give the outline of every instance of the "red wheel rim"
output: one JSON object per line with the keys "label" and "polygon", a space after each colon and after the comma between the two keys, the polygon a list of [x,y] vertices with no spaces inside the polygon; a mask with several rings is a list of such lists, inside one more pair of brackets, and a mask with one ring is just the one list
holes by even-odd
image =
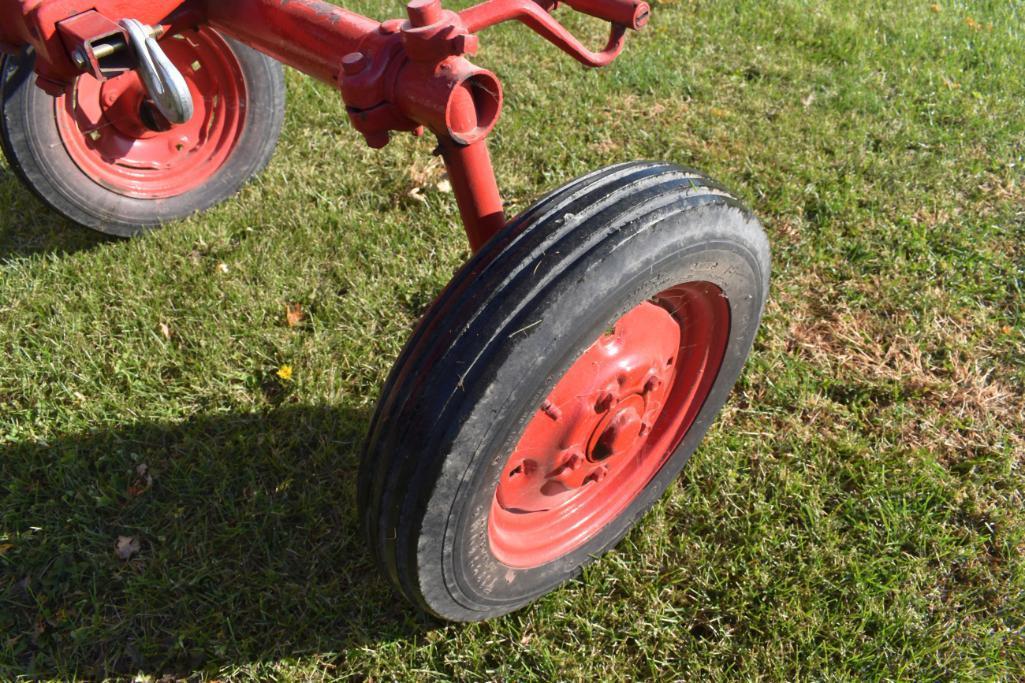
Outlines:
{"label": "red wheel rim", "polygon": [[503,469],[491,505],[488,524],[489,543],[494,556],[508,566],[520,568],[538,567],[577,549],[608,525],[640,494],[679,446],[705,401],[719,371],[729,336],[729,307],[722,290],[709,282],[694,282],[673,287],[628,311],[569,368],[529,422]]}
{"label": "red wheel rim", "polygon": [[88,75],[79,77],[72,88],[55,102],[55,114],[59,135],[71,159],[91,179],[109,190],[128,197],[154,199],[177,196],[201,186],[220,170],[239,141],[244,126],[247,89],[241,65],[227,43],[211,29],[177,33],[161,41],[161,46],[186,79],[194,100],[195,113],[188,123],[171,126],[149,102],[140,78],[132,71],[103,82]]}

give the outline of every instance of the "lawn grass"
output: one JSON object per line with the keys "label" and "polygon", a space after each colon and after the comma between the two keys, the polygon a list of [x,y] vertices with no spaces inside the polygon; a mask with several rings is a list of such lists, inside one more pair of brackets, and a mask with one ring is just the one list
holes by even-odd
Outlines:
{"label": "lawn grass", "polygon": [[[363,547],[354,506],[358,450],[386,373],[420,314],[468,254],[452,196],[440,190],[430,140],[401,136],[383,151],[368,150],[349,127],[337,93],[290,72],[287,128],[271,168],[233,202],[133,242],[110,240],[64,223],[0,170],[0,678],[94,678],[132,674],[235,680],[419,679],[432,680],[1023,679],[1025,664],[1025,6],[1016,0],[921,1],[680,0],[657,5],[650,26],[609,70],[585,71],[518,26],[488,31],[479,61],[503,77],[508,101],[493,147],[499,177],[513,211],[583,171],[634,158],[666,159],[702,169],[738,193],[764,221],[775,251],[773,289],[762,331],[737,391],[678,484],[620,546],[568,585],[515,615],[480,625],[440,625],[411,611],[376,572]],[[118,536],[138,538],[141,551],[127,562],[114,556]],[[402,8],[364,2],[347,5],[383,19]],[[285,305],[298,302],[308,318],[296,328],[285,324]],[[599,43],[601,26],[570,16],[567,23]]]}

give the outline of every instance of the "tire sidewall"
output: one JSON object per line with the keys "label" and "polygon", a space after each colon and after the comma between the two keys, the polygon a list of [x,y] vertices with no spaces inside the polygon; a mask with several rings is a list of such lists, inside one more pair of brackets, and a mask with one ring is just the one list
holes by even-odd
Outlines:
{"label": "tire sidewall", "polygon": [[[514,610],[576,574],[582,566],[615,544],[664,492],[697,447],[738,377],[756,333],[768,284],[767,249],[756,221],[732,201],[722,197],[700,206],[672,205],[612,232],[564,271],[530,303],[518,323],[524,326],[541,321],[527,331],[503,338],[482,354],[492,369],[467,388],[451,436],[441,450],[449,452],[424,511],[420,539],[441,539],[441,544],[421,542],[417,550],[422,596],[433,610],[444,604],[446,616],[462,609],[469,620]],[[723,362],[704,405],[674,454],[621,514],[583,546],[556,560],[532,569],[514,569],[499,562],[491,553],[486,526],[492,498],[508,456],[535,410],[560,377],[608,326],[636,305],[670,286],[695,281],[709,281],[720,288],[730,303],[731,328]]]}

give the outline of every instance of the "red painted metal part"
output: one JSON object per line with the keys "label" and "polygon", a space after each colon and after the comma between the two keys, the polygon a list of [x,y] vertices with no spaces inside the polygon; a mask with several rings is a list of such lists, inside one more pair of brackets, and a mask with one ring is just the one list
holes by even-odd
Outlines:
{"label": "red painted metal part", "polygon": [[477,251],[493,235],[506,225],[502,201],[492,168],[489,152],[485,140],[479,140],[469,145],[462,145],[449,138],[441,137],[438,142],[460,210],[472,251]]}
{"label": "red painted metal part", "polygon": [[501,473],[489,514],[488,533],[492,553],[506,565],[521,568],[537,567],[578,549],[621,513],[651,481],[679,445],[701,408],[721,367],[730,328],[729,306],[721,290],[709,282],[693,282],[666,289],[650,302],[641,303],[617,321],[612,331],[595,341],[560,379],[527,425]]}
{"label": "red painted metal part", "polygon": [[71,54],[77,53],[84,62],[84,65],[76,63],[76,66],[95,78],[102,80],[103,75],[99,60],[94,51],[94,44],[101,41],[126,40],[125,32],[116,22],[94,11],[89,11],[64,20],[58,24],[58,30],[64,45]]}
{"label": "red painted metal part", "polygon": [[[91,86],[77,83],[85,71],[101,80],[108,76],[89,54],[90,41],[103,37],[87,30],[91,25],[99,35],[125,17],[165,28],[162,44],[166,46],[170,35],[206,24],[341,90],[351,122],[372,147],[386,146],[393,132],[430,130],[438,137],[471,245],[476,249],[506,223],[485,139],[500,117],[503,90],[495,75],[467,61],[479,48],[478,31],[505,21],[520,21],[586,66],[608,65],[621,51],[626,30],[641,28],[647,21],[650,6],[642,0],[565,0],[565,5],[611,23],[609,39],[603,50],[589,50],[552,16],[556,0],[490,0],[458,12],[443,9],[439,0],[412,0],[407,7],[407,19],[379,22],[319,0],[0,0],[0,48],[12,52],[30,44],[36,51],[38,84],[56,96],[75,88],[88,93]],[[76,158],[103,182],[119,184],[120,171],[101,172],[89,163],[89,155],[98,151],[87,144]],[[155,198],[169,190],[121,188]]]}
{"label": "red painted metal part", "polygon": [[[532,0],[493,0],[462,11],[460,16],[467,30],[472,33],[487,27],[512,20],[520,21],[541,35],[568,54],[587,66],[598,67],[607,65],[619,55],[623,47],[626,26],[613,23],[607,45],[600,51],[596,52],[588,49],[551,16],[545,8]],[[628,3],[631,8],[638,4],[646,8],[646,3]],[[611,10],[609,15],[621,15],[621,11]],[[620,3],[607,3],[617,8]]]}
{"label": "red painted metal part", "polygon": [[245,79],[235,55],[217,33],[207,28],[196,31],[182,31],[164,42],[164,49],[173,63],[181,65],[195,104],[195,114],[186,124],[171,126],[154,107],[148,105],[145,91],[136,73],[132,71],[103,82],[87,74],[78,78],[72,88],[55,100],[55,114],[61,139],[73,161],[95,181],[113,191],[126,196],[147,199],[168,198],[195,189],[211,179],[227,160],[242,134],[247,96]]}
{"label": "red painted metal part", "polygon": [[318,0],[211,0],[205,4],[205,15],[214,27],[319,80],[336,86],[344,56],[358,49],[365,43],[378,43],[373,39],[381,23],[358,14]]}
{"label": "red painted metal part", "polygon": [[81,71],[73,62],[59,30],[60,22],[93,9],[115,22],[125,17],[133,17],[144,23],[152,25],[160,24],[183,5],[182,0],[0,0],[0,41],[17,51],[30,44],[35,50],[40,85],[53,94],[60,94]]}

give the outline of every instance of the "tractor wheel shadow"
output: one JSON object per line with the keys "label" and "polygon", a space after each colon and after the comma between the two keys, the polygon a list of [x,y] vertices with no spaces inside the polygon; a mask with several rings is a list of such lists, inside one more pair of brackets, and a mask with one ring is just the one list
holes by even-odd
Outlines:
{"label": "tractor wheel shadow", "polygon": [[166,423],[144,423],[65,436],[48,442],[0,443],[0,481],[5,490],[0,522],[7,537],[0,559],[0,671],[29,678],[102,677],[141,672],[163,676],[343,651],[366,644],[407,639],[438,626],[408,606],[382,577],[369,556],[359,526],[355,500],[359,448],[370,418],[366,409],[289,406],[251,414],[227,414]]}
{"label": "tractor wheel shadow", "polygon": [[0,263],[34,255],[59,254],[68,254],[91,249],[103,244],[119,241],[118,239],[78,226],[59,215],[37,199],[0,157],[0,240]]}
{"label": "tractor wheel shadow", "polygon": [[[37,254],[67,254],[88,249],[113,240],[111,238],[75,225],[47,207],[22,183],[1,153],[0,155],[0,239],[0,263]],[[33,71],[27,68],[18,68],[6,76],[9,80],[3,87],[16,87],[27,79],[35,77]]]}

